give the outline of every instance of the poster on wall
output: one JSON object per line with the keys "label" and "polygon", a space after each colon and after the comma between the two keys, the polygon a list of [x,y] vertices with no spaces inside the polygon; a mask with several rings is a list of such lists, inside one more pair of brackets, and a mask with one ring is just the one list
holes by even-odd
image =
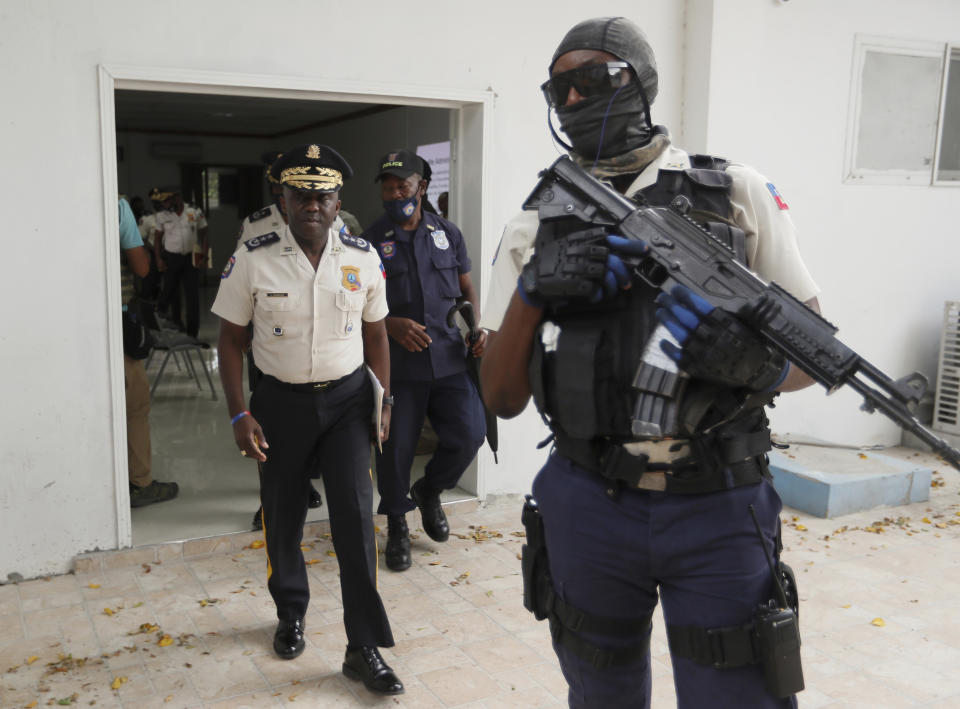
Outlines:
{"label": "poster on wall", "polygon": [[450,141],[434,143],[417,146],[416,152],[422,158],[428,161],[432,170],[431,180],[428,187],[427,196],[431,204],[437,207],[437,198],[443,192],[449,191],[450,157]]}

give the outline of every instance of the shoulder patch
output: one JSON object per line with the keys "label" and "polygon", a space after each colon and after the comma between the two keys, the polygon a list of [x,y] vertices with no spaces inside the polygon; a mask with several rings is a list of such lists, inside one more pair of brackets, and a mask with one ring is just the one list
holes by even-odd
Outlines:
{"label": "shoulder patch", "polygon": [[244,242],[245,245],[248,251],[252,251],[262,246],[277,242],[280,240],[280,236],[275,232],[270,232],[265,234],[255,237]]}
{"label": "shoulder patch", "polygon": [[266,218],[270,215],[271,211],[270,207],[265,207],[250,214],[248,218],[251,223]]}
{"label": "shoulder patch", "polygon": [[347,232],[341,232],[339,236],[341,241],[346,245],[365,251],[369,251],[370,247],[370,243],[366,239],[355,236]]}

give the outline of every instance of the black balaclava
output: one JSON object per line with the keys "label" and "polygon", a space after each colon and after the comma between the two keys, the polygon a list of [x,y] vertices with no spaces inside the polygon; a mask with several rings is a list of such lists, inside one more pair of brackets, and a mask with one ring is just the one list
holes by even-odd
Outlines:
{"label": "black balaclava", "polygon": [[637,25],[624,17],[604,17],[583,21],[568,31],[555,52],[548,71],[552,71],[557,58],[568,52],[581,49],[589,49],[607,52],[628,63],[638,79],[621,87],[611,94],[586,98],[571,107],[559,106],[556,110],[561,129],[571,141],[573,150],[583,157],[595,160],[625,153],[648,143],[654,133],[649,108],[658,91],[658,77],[653,51],[646,37]]}

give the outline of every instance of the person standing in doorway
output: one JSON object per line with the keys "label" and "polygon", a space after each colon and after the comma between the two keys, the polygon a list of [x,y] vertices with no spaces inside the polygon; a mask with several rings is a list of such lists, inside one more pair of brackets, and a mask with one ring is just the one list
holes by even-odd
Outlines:
{"label": "person standing in doorway", "polygon": [[[250,239],[227,262],[213,310],[222,320],[219,341],[220,372],[239,453],[262,463],[261,497],[268,564],[268,587],[276,605],[278,621],[272,648],[280,659],[294,659],[304,651],[305,616],[310,595],[306,566],[301,547],[311,474],[321,461],[333,542],[339,567],[347,647],[342,669],[346,676],[381,694],[400,694],[404,687],[377,649],[395,644],[377,585],[377,555],[369,464],[371,439],[388,440],[391,418],[389,353],[384,318],[388,314],[381,261],[365,240],[333,229],[344,179],[353,175],[348,162],[330,147],[314,144],[289,149],[273,166],[272,173],[282,186],[288,223],[281,232]],[[242,353],[249,340],[247,325],[253,323],[253,351],[263,376],[246,411],[242,387]],[[374,387],[365,363],[386,391],[381,412],[375,412]],[[373,414],[382,426],[375,432]]]}
{"label": "person standing in doorway", "polygon": [[[378,175],[385,214],[367,228],[364,235],[379,251],[387,276],[387,300],[391,311],[385,323],[389,334],[393,390],[396,401],[393,434],[377,458],[378,487],[381,498],[378,512],[388,517],[388,539],[384,561],[393,571],[403,571],[411,566],[410,542],[405,513],[419,506],[425,533],[437,543],[448,540],[449,526],[441,506],[440,492],[455,486],[483,442],[486,429],[481,399],[465,368],[466,349],[458,328],[448,324],[448,314],[462,296],[479,312],[477,296],[470,277],[471,264],[461,232],[453,223],[422,210],[425,188],[422,160],[409,150],[396,150],[385,155],[378,164]],[[427,416],[440,442],[425,469],[424,477],[410,487],[410,474],[418,440]],[[487,339],[484,333],[473,346],[472,356],[481,357]]]}

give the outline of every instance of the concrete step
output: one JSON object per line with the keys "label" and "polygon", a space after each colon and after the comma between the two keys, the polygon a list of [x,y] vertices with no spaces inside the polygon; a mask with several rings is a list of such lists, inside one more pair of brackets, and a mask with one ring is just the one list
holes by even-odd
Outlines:
{"label": "concrete step", "polygon": [[788,450],[770,452],[770,466],[775,487],[786,505],[820,517],[835,517],[882,506],[895,506],[928,500],[933,470],[922,463],[897,458],[872,450],[865,451],[800,444],[791,444]]}

